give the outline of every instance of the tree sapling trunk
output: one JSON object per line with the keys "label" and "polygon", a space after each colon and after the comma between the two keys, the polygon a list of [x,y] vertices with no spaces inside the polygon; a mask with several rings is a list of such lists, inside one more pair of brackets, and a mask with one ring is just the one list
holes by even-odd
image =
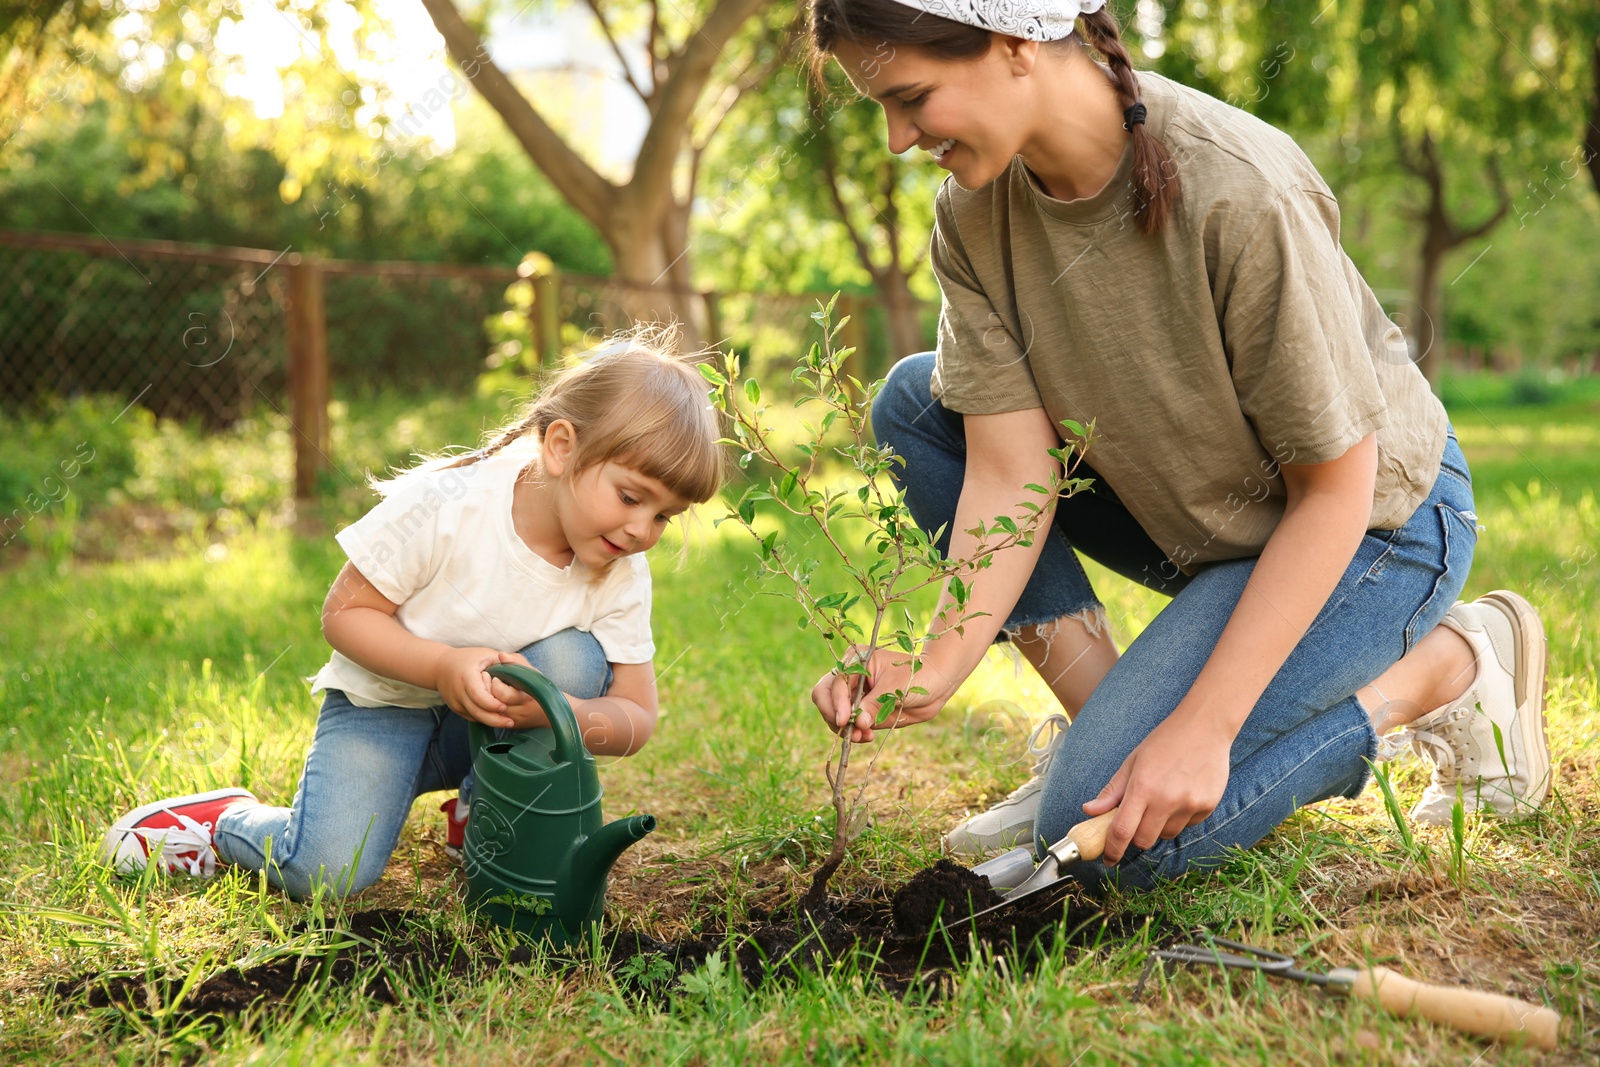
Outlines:
{"label": "tree sapling trunk", "polygon": [[[754,537],[765,572],[782,577],[805,613],[798,623],[818,633],[833,652],[835,670],[849,681],[852,694],[870,689],[868,666],[874,653],[885,649],[901,652],[915,677],[923,643],[978,616],[968,610],[971,581],[1001,550],[1031,544],[1035,532],[1052,518],[1055,499],[1089,484],[1069,476],[1094,428],[1065,422],[1075,443],[1049,451],[1059,465],[1047,486],[1027,486],[1040,499],[1018,503],[1018,516],[1003,515],[972,530],[978,545],[970,556],[951,561],[935,546],[936,537],[919,528],[889,476],[905,459],[868,439],[868,411],[884,381],[864,385],[845,371],[854,348],[836,346],[849,317],[833,322],[836,297],[811,317],[822,326],[823,337],[799,362],[791,377],[799,389],[796,407],[821,409],[819,420],[805,423],[802,441],[787,446],[775,440],[759,382],[741,378],[737,356],[729,357],[723,370],[702,363],[715,405],[728,419],[731,437],[724,442],[739,449],[741,468],[762,460],[765,477],[754,478],[724,521],[736,521]],[[827,886],[846,858],[850,842],[867,828],[864,798],[871,763],[852,791],[848,780],[853,746],[848,727],[841,731],[835,758],[825,766],[834,815],[831,845],[800,905],[812,915],[826,910]],[[947,594],[930,635],[913,631],[906,607],[913,595],[934,586]],[[811,557],[785,535],[797,525],[808,529],[842,575],[842,589],[821,591],[823,559]],[[890,725],[908,697],[926,692],[914,685],[879,696],[873,721]],[[758,530],[758,515],[777,520],[776,529]],[[822,469],[824,460],[842,460],[842,472]]]}

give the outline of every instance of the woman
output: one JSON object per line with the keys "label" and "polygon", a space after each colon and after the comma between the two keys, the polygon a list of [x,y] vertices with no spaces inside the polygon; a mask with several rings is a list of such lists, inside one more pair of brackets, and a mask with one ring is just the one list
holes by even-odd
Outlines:
{"label": "woman", "polygon": [[[1469,472],[1443,409],[1410,359],[1402,337],[1339,246],[1337,203],[1292,139],[1238,109],[1150,73],[1136,74],[1102,0],[812,0],[812,44],[885,109],[891,151],[922,147],[951,174],[938,193],[932,260],[943,297],[937,352],[900,361],[873,410],[877,436],[905,457],[906,500],[922,526],[947,529],[950,558],[970,556],[977,523],[1013,513],[1059,466],[1049,456],[1067,419],[1095,426],[1086,460],[1094,489],[1058,502],[1050,535],[1000,552],[976,580],[967,612],[988,612],[955,632],[939,608],[914,679],[902,653],[876,652],[863,695],[831,673],[812,692],[825,721],[869,741],[876,698],[915,686],[890,725],[927,721],[943,706],[1004,628],[1072,716],[1040,786],[950,835],[957,852],[1057,839],[1082,819],[1118,808],[1102,862],[1075,873],[1139,887],[1254,844],[1301,805],[1363,790],[1369,761],[1395,755],[1409,739],[1436,767],[1413,819],[1447,823],[1454,802],[1506,812],[1538,806],[1550,785],[1542,706],[1545,644],[1537,613],[1514,592],[1453,604],[1467,577],[1477,536]],[[1073,548],[1174,598],[1120,659]]]}

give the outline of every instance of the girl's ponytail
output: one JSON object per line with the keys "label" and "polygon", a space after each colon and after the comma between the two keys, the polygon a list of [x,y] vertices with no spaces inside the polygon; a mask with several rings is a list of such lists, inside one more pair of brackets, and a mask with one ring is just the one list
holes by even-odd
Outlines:
{"label": "girl's ponytail", "polygon": [[1094,13],[1080,15],[1078,23],[1083,39],[1105,58],[1115,79],[1125,108],[1132,114],[1128,123],[1132,138],[1133,160],[1131,179],[1135,196],[1135,217],[1143,234],[1154,234],[1165,224],[1178,191],[1179,180],[1175,164],[1162,144],[1146,129],[1142,119],[1142,99],[1130,58],[1121,39],[1116,20],[1107,7]]}

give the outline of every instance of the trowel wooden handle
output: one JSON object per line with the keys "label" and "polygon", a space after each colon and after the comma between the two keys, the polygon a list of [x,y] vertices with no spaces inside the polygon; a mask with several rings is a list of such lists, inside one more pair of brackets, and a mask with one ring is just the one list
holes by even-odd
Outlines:
{"label": "trowel wooden handle", "polygon": [[1110,827],[1120,809],[1114,808],[1108,812],[1073,826],[1068,832],[1067,837],[1077,848],[1080,860],[1087,861],[1099,860],[1103,854]]}
{"label": "trowel wooden handle", "polygon": [[1456,1029],[1497,1040],[1524,1040],[1542,1049],[1553,1049],[1557,1046],[1561,1017],[1556,1011],[1500,994],[1421,983],[1380,966],[1366,970],[1340,969],[1330,974],[1334,987],[1377,1004],[1390,1013],[1400,1017],[1419,1016]]}

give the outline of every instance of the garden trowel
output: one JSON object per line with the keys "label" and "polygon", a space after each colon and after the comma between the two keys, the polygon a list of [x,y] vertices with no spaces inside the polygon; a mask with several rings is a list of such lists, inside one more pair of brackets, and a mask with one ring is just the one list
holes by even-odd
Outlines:
{"label": "garden trowel", "polygon": [[953,928],[1011,906],[1028,897],[1052,887],[1072,876],[1062,873],[1062,869],[1076,862],[1101,859],[1109,829],[1119,809],[1115,809],[1076,825],[1060,840],[1049,846],[1043,858],[1035,864],[1031,847],[1021,846],[972,868],[974,872],[988,879],[992,888],[1002,893],[1003,902],[946,925]]}

